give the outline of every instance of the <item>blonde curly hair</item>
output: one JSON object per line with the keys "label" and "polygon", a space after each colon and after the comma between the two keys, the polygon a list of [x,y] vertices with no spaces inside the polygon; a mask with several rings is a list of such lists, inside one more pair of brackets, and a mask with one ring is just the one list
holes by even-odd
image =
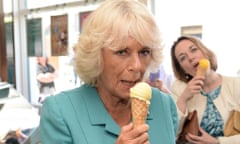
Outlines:
{"label": "blonde curly hair", "polygon": [[146,75],[150,72],[158,69],[163,57],[162,52],[162,48],[160,34],[158,27],[151,12],[147,8],[144,4],[133,0],[106,0],[94,11],[86,18],[83,24],[82,31],[79,37],[77,44],[74,46],[75,56],[74,66],[80,78],[84,83],[89,85],[96,86],[97,82],[97,79],[103,70],[103,66],[102,49],[107,48],[114,50],[118,50],[125,47],[127,39],[131,36],[133,38],[143,46],[148,47],[152,49],[152,57],[151,62],[149,66],[146,71]]}

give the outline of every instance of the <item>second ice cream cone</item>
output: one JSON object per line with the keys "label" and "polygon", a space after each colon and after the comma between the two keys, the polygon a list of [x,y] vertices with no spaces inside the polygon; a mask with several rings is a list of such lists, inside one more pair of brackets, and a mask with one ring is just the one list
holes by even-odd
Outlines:
{"label": "second ice cream cone", "polygon": [[209,70],[210,64],[209,60],[207,59],[201,59],[199,62],[197,70],[196,75],[201,76],[205,76],[208,70]]}

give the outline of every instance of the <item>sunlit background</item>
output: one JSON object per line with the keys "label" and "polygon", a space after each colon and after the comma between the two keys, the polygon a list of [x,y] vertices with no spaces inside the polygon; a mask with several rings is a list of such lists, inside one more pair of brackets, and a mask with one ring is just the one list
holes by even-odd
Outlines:
{"label": "sunlit background", "polygon": [[[92,0],[90,1],[62,0],[4,0],[5,22],[14,20],[14,33],[16,68],[16,88],[24,94],[31,102],[35,102],[38,96],[38,90],[35,75],[36,77],[35,66],[36,64],[35,57],[27,55],[26,20],[37,18],[41,18],[42,25],[42,29],[41,33],[42,37],[41,43],[42,47],[42,54],[50,57],[50,61],[57,67],[58,77],[56,80],[57,91],[60,91],[73,88],[81,83],[79,79],[76,86],[75,79],[73,72],[73,68],[71,64],[71,60],[73,55],[72,47],[76,42],[81,28],[78,26],[80,25],[79,14],[85,12],[94,10],[103,1]],[[162,37],[164,46],[164,54],[165,56],[163,64],[165,70],[167,74],[172,75],[170,55],[170,48],[174,40],[181,35],[185,34],[196,35],[201,37],[206,46],[213,50],[217,55],[219,67],[218,68],[218,72],[225,75],[234,76],[238,76],[240,72],[239,41],[240,26],[240,21],[236,19],[240,18],[240,12],[239,5],[237,0],[168,0],[142,0],[154,14],[157,22],[162,33]],[[67,14],[68,18],[68,55],[58,56],[52,56],[51,51],[51,35],[50,30],[51,22],[50,17],[63,14]],[[13,49],[8,48],[8,55],[9,58],[13,57]],[[7,47],[13,47],[11,40],[7,42]],[[13,11],[14,19],[11,14],[13,8]]]}

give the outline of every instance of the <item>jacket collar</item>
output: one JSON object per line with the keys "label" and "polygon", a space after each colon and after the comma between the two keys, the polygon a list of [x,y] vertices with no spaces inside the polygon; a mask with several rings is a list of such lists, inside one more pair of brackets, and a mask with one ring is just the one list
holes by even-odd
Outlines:
{"label": "jacket collar", "polygon": [[[95,87],[84,86],[82,86],[86,88],[86,93],[83,95],[85,104],[87,109],[91,124],[96,126],[99,125],[105,125],[105,130],[116,135],[118,135],[120,132],[120,128],[117,124],[112,118],[107,111],[101,100],[100,96],[99,96]],[[151,112],[147,117],[147,120],[151,120],[152,118]]]}

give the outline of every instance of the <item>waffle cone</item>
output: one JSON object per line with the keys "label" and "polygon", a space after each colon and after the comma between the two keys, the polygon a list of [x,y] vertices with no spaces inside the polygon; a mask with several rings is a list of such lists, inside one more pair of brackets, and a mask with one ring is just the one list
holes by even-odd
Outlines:
{"label": "waffle cone", "polygon": [[207,69],[202,68],[204,69],[198,68],[197,73],[198,76],[205,76],[206,72],[207,74]]}
{"label": "waffle cone", "polygon": [[133,123],[134,127],[136,127],[140,125],[145,123],[147,117],[149,104],[148,104],[143,100],[141,100],[137,98],[133,97],[132,99],[131,97],[131,103],[132,113]]}

